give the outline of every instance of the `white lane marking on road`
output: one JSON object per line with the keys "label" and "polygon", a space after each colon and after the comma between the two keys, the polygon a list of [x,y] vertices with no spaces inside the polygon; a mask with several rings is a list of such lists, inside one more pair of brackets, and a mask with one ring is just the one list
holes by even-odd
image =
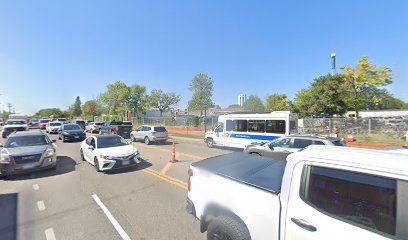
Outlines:
{"label": "white lane marking on road", "polygon": [[34,190],[38,191],[39,189],[39,185],[38,184],[34,184],[33,187]]}
{"label": "white lane marking on road", "polygon": [[102,202],[96,194],[93,194],[92,197],[99,206],[103,211],[112,224],[115,228],[121,237],[125,240],[131,240],[130,238],[124,230],[110,212],[107,208]]}
{"label": "white lane marking on road", "polygon": [[45,235],[47,240],[56,240],[55,234],[54,233],[53,228],[49,228],[45,230]]}
{"label": "white lane marking on road", "polygon": [[46,209],[45,205],[43,201],[39,201],[37,202],[37,206],[40,212],[41,211],[42,211]]}

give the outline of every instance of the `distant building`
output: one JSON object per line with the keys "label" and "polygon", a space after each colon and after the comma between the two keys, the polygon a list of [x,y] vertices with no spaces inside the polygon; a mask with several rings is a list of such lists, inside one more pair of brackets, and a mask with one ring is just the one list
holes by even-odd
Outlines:
{"label": "distant building", "polygon": [[239,94],[238,97],[238,105],[242,107],[244,104],[246,100],[246,94]]}

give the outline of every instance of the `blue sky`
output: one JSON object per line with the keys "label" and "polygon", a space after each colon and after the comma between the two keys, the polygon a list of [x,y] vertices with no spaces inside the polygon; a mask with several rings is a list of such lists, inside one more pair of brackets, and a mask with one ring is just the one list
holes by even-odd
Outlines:
{"label": "blue sky", "polygon": [[272,93],[286,93],[292,99],[299,90],[308,86],[313,79],[330,71],[330,53],[335,46],[337,54],[337,66],[354,63],[364,54],[375,63],[393,68],[394,82],[388,89],[397,96],[408,102],[408,1],[277,1],[219,1],[215,0],[191,1],[166,0],[140,1],[13,1],[0,1],[0,108],[4,109],[7,102],[12,102],[17,113],[33,113],[41,108],[52,107],[67,108],[78,95],[84,103],[104,91],[106,85],[118,80],[131,84],[137,83],[145,86],[149,89],[159,88],[169,92],[177,92],[183,96],[178,107],[184,108],[192,95],[188,88],[189,83],[197,72],[207,72],[215,81],[214,102],[224,107],[237,102],[238,93],[255,94],[263,98]]}

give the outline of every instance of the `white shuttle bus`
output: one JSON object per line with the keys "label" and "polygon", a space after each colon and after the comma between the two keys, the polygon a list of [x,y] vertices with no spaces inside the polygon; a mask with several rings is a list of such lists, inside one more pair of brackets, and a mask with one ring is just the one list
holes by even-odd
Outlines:
{"label": "white shuttle bus", "polygon": [[224,146],[240,148],[244,148],[245,146],[255,142],[265,142],[274,140],[278,138],[292,134],[298,134],[298,119],[297,114],[292,113],[289,111],[275,111],[268,114],[232,114],[219,116],[218,121],[218,126],[212,131],[206,132],[204,141],[205,141],[208,147],[219,146]]}

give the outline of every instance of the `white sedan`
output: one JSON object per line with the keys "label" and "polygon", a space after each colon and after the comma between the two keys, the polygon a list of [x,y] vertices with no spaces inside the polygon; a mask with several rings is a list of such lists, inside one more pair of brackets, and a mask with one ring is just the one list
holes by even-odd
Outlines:
{"label": "white sedan", "polygon": [[141,162],[140,159],[140,154],[138,150],[132,145],[128,143],[125,139],[120,136],[116,135],[97,135],[95,136],[91,136],[85,139],[81,144],[80,154],[83,161],[86,161],[95,166],[97,171],[104,171],[116,169],[133,166]]}

